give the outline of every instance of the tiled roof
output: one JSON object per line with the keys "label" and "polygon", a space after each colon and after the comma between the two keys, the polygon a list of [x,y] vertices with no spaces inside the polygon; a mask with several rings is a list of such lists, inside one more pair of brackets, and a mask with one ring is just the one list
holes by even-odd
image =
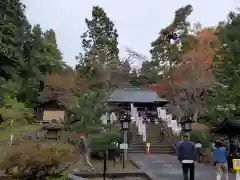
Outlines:
{"label": "tiled roof", "polygon": [[227,119],[229,120],[225,120],[220,123],[212,129],[212,132],[221,134],[230,134],[239,135],[240,133],[240,120],[238,119]]}
{"label": "tiled roof", "polygon": [[156,92],[153,91],[149,89],[144,89],[133,87],[130,87],[126,88],[119,88],[113,91],[113,92],[110,97],[109,102],[128,102],[145,103],[162,102],[167,102],[167,100],[162,98],[159,98]]}
{"label": "tiled roof", "polygon": [[1,67],[3,65],[9,65],[9,64],[13,65],[17,62],[16,61],[4,55],[5,54],[0,53],[0,63]]}

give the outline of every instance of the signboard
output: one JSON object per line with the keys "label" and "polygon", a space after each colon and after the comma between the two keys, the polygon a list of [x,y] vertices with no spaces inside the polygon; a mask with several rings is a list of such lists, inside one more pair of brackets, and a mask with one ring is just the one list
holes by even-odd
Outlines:
{"label": "signboard", "polygon": [[120,149],[124,149],[122,150],[128,149],[128,144],[124,143],[122,144],[120,144]]}
{"label": "signboard", "polygon": [[240,159],[233,159],[233,168],[236,172],[236,180],[240,180]]}
{"label": "signboard", "polygon": [[233,169],[237,171],[240,171],[240,159],[233,159]]}

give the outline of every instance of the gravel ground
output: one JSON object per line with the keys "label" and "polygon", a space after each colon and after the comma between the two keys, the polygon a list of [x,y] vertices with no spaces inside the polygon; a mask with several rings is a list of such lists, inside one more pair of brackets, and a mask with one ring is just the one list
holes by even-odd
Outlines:
{"label": "gravel ground", "polygon": [[[106,180],[148,180],[146,178],[140,177],[125,177],[121,178],[106,178]],[[101,177],[97,178],[87,178],[90,180],[102,180],[103,178],[104,177]]]}
{"label": "gravel ground", "polygon": [[[84,171],[89,169],[89,168],[86,164],[84,160],[84,157],[81,155],[79,155],[79,160],[71,166],[70,166],[69,170],[72,171],[70,170],[78,169],[80,171]],[[91,160],[91,162],[96,172],[97,171],[102,171],[103,169],[103,161],[101,161]],[[117,164],[116,165],[114,168],[112,161],[108,161],[107,164],[107,169],[109,170],[113,170],[113,169],[117,170],[118,169],[122,170],[122,164],[121,162]],[[127,163],[126,161],[125,168],[128,169],[138,169],[134,166],[128,161]]]}

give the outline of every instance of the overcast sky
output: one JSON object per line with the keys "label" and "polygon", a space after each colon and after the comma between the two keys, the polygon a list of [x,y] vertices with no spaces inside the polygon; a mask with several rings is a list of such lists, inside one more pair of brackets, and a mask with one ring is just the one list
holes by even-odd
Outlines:
{"label": "overcast sky", "polygon": [[160,30],[168,25],[172,20],[174,16],[174,11],[179,8],[188,4],[192,5],[194,10],[190,18],[191,23],[199,22],[204,26],[214,26],[221,20],[225,19],[228,12],[240,6],[240,0],[158,0],[90,0],[21,0],[27,7],[26,12],[28,18],[32,24],[40,24],[44,30],[51,28],[55,30],[59,47],[67,64],[73,66],[77,63],[74,57],[80,52],[80,35],[84,32],[85,28],[84,19],[91,16],[92,6],[98,5],[104,8],[104,9],[113,22],[114,22],[119,34],[119,45],[121,56],[125,55],[125,47],[131,48],[145,55],[149,56],[150,43],[155,40]]}

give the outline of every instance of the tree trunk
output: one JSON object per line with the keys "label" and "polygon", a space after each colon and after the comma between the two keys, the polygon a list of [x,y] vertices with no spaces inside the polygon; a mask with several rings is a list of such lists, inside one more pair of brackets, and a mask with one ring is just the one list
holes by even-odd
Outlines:
{"label": "tree trunk", "polygon": [[199,108],[197,108],[194,110],[193,117],[193,122],[198,122],[198,118],[199,112],[200,111]]}

